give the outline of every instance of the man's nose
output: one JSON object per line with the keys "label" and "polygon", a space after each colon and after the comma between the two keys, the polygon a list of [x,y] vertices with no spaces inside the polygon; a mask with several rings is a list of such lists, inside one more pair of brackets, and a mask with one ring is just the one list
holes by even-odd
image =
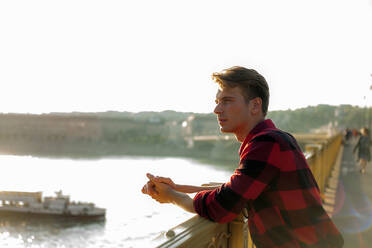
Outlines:
{"label": "man's nose", "polygon": [[214,107],[214,112],[215,114],[219,114],[223,112],[222,111],[220,104],[217,104],[215,108]]}

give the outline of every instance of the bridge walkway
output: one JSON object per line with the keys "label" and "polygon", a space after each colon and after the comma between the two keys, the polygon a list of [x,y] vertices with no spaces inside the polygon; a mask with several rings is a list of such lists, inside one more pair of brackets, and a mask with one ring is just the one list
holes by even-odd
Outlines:
{"label": "bridge walkway", "polygon": [[343,235],[345,242],[344,248],[367,248],[372,247],[372,161],[368,165],[365,174],[361,174],[355,157],[352,151],[356,141],[355,139],[343,145],[343,152],[341,161],[338,185],[333,213],[333,220]]}

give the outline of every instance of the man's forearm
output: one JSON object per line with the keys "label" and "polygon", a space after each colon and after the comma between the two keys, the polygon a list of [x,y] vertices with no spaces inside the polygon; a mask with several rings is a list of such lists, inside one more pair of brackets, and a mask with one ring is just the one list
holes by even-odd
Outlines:
{"label": "man's forearm", "polygon": [[193,213],[196,213],[193,204],[193,200],[191,197],[184,193],[173,190],[171,194],[171,202],[176,205],[182,208],[186,211]]}
{"label": "man's forearm", "polygon": [[213,190],[219,187],[219,185],[207,186],[198,186],[186,185],[182,185],[176,184],[176,186],[175,190],[180,192],[187,193],[196,193],[205,190]]}

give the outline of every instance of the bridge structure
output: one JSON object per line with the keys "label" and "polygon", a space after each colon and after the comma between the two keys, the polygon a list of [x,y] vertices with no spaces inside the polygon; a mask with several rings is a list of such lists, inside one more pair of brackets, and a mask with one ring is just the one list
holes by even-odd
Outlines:
{"label": "bridge structure", "polygon": [[[164,235],[157,240],[158,248],[184,248],[188,247],[199,248],[255,248],[255,247],[250,237],[246,215],[242,214],[232,222],[223,224],[214,223],[197,215],[182,223],[169,229]],[[342,133],[337,133],[333,135],[323,134],[294,134],[297,140],[305,144],[305,149],[304,153],[308,163],[319,185],[324,207],[330,216],[332,216],[335,208],[336,197],[342,152]],[[186,137],[191,146],[194,142],[230,140],[236,138],[232,136],[200,136],[190,137]]]}

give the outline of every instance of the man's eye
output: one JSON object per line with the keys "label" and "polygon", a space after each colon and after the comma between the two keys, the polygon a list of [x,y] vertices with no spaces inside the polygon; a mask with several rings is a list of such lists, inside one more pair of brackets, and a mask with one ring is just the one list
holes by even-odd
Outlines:
{"label": "man's eye", "polygon": [[214,102],[217,104],[225,104],[231,102],[231,100],[229,99],[222,99],[224,100],[216,101]]}

